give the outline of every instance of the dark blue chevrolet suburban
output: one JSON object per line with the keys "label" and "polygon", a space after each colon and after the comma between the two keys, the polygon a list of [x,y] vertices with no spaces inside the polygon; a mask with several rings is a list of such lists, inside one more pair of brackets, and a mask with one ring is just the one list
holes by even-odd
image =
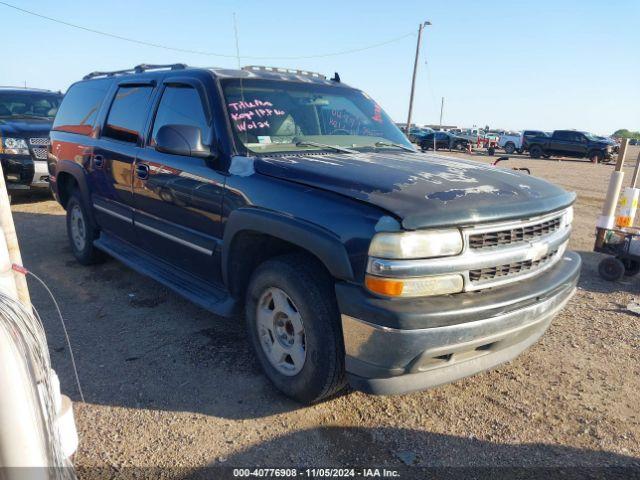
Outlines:
{"label": "dark blue chevrolet suburban", "polygon": [[73,253],[83,265],[98,261],[105,253],[160,282],[216,314],[236,318],[244,311],[250,343],[267,376],[284,394],[303,402],[314,402],[336,393],[348,382],[357,389],[376,394],[404,393],[443,384],[496,366],[517,356],[543,334],[554,316],[573,295],[580,270],[580,257],[566,249],[571,229],[573,195],[542,180],[510,170],[416,151],[377,103],[364,92],[313,72],[251,66],[240,70],[190,68],[181,65],[141,65],[131,70],[93,73],[71,86],[57,114],[51,134],[50,171],[55,196],[67,212],[68,233]]}

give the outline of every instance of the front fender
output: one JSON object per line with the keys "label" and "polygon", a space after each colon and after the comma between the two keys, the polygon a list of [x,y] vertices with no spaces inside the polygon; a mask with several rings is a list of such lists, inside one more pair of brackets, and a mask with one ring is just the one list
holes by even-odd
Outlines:
{"label": "front fender", "polygon": [[227,220],[223,236],[222,259],[222,273],[225,284],[228,284],[230,265],[230,248],[236,235],[241,232],[245,231],[264,234],[289,242],[315,255],[325,266],[334,278],[351,281],[354,276],[346,249],[338,237],[333,232],[309,222],[272,211],[255,208],[240,208],[233,211]]}

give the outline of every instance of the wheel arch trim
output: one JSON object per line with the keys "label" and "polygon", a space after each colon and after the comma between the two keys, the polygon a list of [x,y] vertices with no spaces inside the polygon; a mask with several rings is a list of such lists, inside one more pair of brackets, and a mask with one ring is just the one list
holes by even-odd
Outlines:
{"label": "wheel arch trim", "polygon": [[238,234],[244,232],[248,232],[267,235],[283,240],[311,253],[321,261],[333,277],[342,280],[353,280],[354,276],[348,254],[340,239],[333,233],[315,224],[272,211],[255,208],[240,208],[231,213],[225,225],[222,247],[222,274],[225,285],[229,285],[231,245]]}

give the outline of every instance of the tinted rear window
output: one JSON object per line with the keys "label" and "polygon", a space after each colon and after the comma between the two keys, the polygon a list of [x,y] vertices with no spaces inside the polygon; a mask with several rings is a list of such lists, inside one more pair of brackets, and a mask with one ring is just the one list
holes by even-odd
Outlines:
{"label": "tinted rear window", "polygon": [[138,140],[141,131],[144,125],[148,110],[150,98],[154,88],[150,86],[129,86],[119,88],[111,106],[107,119],[103,135],[117,140],[134,143]]}
{"label": "tinted rear window", "polygon": [[73,85],[66,94],[56,115],[53,126],[54,130],[64,131],[86,135],[91,135],[99,110],[110,86],[111,80],[91,80],[93,81],[84,82]]}

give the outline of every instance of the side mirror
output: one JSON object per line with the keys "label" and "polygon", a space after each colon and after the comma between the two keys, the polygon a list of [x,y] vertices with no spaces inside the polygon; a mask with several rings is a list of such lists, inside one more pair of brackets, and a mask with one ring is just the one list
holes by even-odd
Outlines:
{"label": "side mirror", "polygon": [[164,153],[201,158],[208,158],[212,156],[211,149],[207,146],[202,144],[202,133],[199,128],[191,125],[165,125],[160,128],[156,135],[156,150]]}

